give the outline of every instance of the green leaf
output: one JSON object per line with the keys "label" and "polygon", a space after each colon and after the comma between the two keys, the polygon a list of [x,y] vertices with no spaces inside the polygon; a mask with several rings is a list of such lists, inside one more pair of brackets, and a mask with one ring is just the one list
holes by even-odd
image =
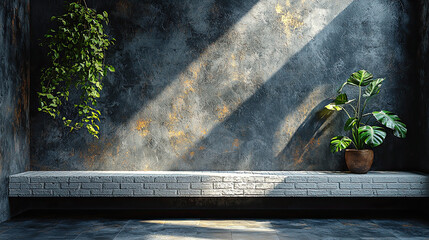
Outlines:
{"label": "green leaf", "polygon": [[373,80],[368,86],[365,91],[363,95],[363,97],[371,97],[379,93],[380,91],[380,87],[382,86],[382,82],[386,79],[382,78],[378,78],[378,79]]}
{"label": "green leaf", "polygon": [[331,103],[327,105],[326,104],[325,108],[332,111],[341,111],[342,109],[339,105],[338,107],[335,103]]}
{"label": "green leaf", "polygon": [[347,101],[348,103],[348,99],[346,94],[344,92],[343,94],[339,94],[334,101],[335,104],[337,105],[341,105],[346,103]]}
{"label": "green leaf", "polygon": [[358,86],[366,86],[370,83],[372,82],[373,75],[367,71],[365,70],[360,70],[360,71],[353,73],[347,81],[348,84]]}
{"label": "green leaf", "polygon": [[333,138],[332,137],[330,144],[330,149],[332,153],[334,153],[345,149],[351,144],[352,140],[349,138],[345,136],[337,136]]}
{"label": "green leaf", "polygon": [[402,122],[398,116],[388,111],[383,110],[381,111],[375,111],[372,113],[373,115],[377,120],[379,122],[388,128],[393,130],[395,136],[400,138],[404,138],[406,137],[407,131],[406,125]]}
{"label": "green leaf", "polygon": [[358,128],[358,135],[360,140],[366,142],[364,143],[372,147],[376,147],[382,144],[386,136],[386,133],[382,127],[374,126],[362,126]]}
{"label": "green leaf", "polygon": [[359,120],[355,117],[351,117],[353,118],[349,118],[346,122],[344,128],[345,131],[351,130],[357,123],[358,121]]}
{"label": "green leaf", "polygon": [[112,66],[108,65],[106,66],[109,71],[111,72],[115,72],[115,68]]}

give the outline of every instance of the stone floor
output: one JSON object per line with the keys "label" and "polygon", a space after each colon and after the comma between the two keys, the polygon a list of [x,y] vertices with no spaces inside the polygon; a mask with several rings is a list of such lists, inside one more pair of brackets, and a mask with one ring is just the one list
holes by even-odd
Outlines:
{"label": "stone floor", "polygon": [[108,219],[66,218],[62,219],[44,218],[19,218],[0,224],[0,239],[4,240],[9,239],[114,239],[175,239],[179,240],[198,239],[219,239],[244,240],[261,239],[265,240],[278,239],[429,239],[429,222],[416,219],[233,219],[229,220],[211,219],[169,219],[153,220],[131,219]]}

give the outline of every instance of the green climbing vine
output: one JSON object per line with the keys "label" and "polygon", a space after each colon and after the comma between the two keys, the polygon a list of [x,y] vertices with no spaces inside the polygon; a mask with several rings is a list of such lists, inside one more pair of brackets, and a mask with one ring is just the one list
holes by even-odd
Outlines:
{"label": "green climbing vine", "polygon": [[[42,70],[41,83],[41,92],[38,92],[40,103],[38,110],[46,113],[55,118],[60,117],[65,126],[69,127],[71,131],[86,127],[89,133],[98,139],[99,129],[98,123],[101,112],[95,108],[97,105],[97,100],[103,87],[102,80],[108,71],[113,72],[115,71],[114,67],[104,63],[105,57],[105,51],[113,44],[114,39],[110,39],[105,33],[103,25],[109,23],[107,11],[99,14],[93,9],[87,7],[86,2],[83,0],[84,6],[81,1],[75,2],[71,2],[67,5],[65,14],[60,16],[52,17],[51,20],[56,22],[59,26],[55,29],[50,29],[48,33],[44,36],[45,40],[41,45],[47,47],[49,51],[48,55],[50,58],[50,66]],[[64,103],[69,101],[71,87],[75,87],[80,96],[78,100],[71,104],[74,106],[71,111],[65,111]]]}

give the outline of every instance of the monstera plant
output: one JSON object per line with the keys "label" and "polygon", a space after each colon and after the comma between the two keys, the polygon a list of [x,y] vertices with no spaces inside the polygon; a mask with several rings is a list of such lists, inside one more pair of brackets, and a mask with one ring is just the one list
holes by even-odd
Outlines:
{"label": "monstera plant", "polygon": [[[338,91],[338,95],[333,102],[325,106],[326,109],[333,111],[343,111],[348,117],[343,130],[351,132],[351,137],[345,136],[336,136],[331,139],[330,148],[332,152],[337,152],[346,149],[345,158],[347,166],[352,172],[359,173],[365,173],[369,171],[373,161],[373,151],[368,148],[373,148],[382,144],[386,136],[385,127],[367,125],[369,121],[372,117],[379,123],[392,131],[395,136],[399,138],[405,138],[407,133],[406,125],[400,120],[398,116],[391,112],[384,110],[369,112],[364,112],[367,105],[380,91],[384,78],[373,78],[372,74],[365,70],[361,70],[352,74],[341,86]],[[358,95],[357,99],[348,99],[348,96],[343,91],[344,86],[349,86],[356,87],[358,91]],[[349,146],[353,146],[355,149],[347,149]]]}

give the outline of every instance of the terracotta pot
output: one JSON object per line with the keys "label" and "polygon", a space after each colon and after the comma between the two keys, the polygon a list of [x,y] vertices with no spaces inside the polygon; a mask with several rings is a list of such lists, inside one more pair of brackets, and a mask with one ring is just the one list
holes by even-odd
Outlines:
{"label": "terracotta pot", "polygon": [[372,165],[374,157],[374,154],[372,150],[366,149],[362,150],[350,149],[346,149],[345,156],[346,163],[349,170],[353,173],[357,173],[362,174],[367,173],[370,169]]}

